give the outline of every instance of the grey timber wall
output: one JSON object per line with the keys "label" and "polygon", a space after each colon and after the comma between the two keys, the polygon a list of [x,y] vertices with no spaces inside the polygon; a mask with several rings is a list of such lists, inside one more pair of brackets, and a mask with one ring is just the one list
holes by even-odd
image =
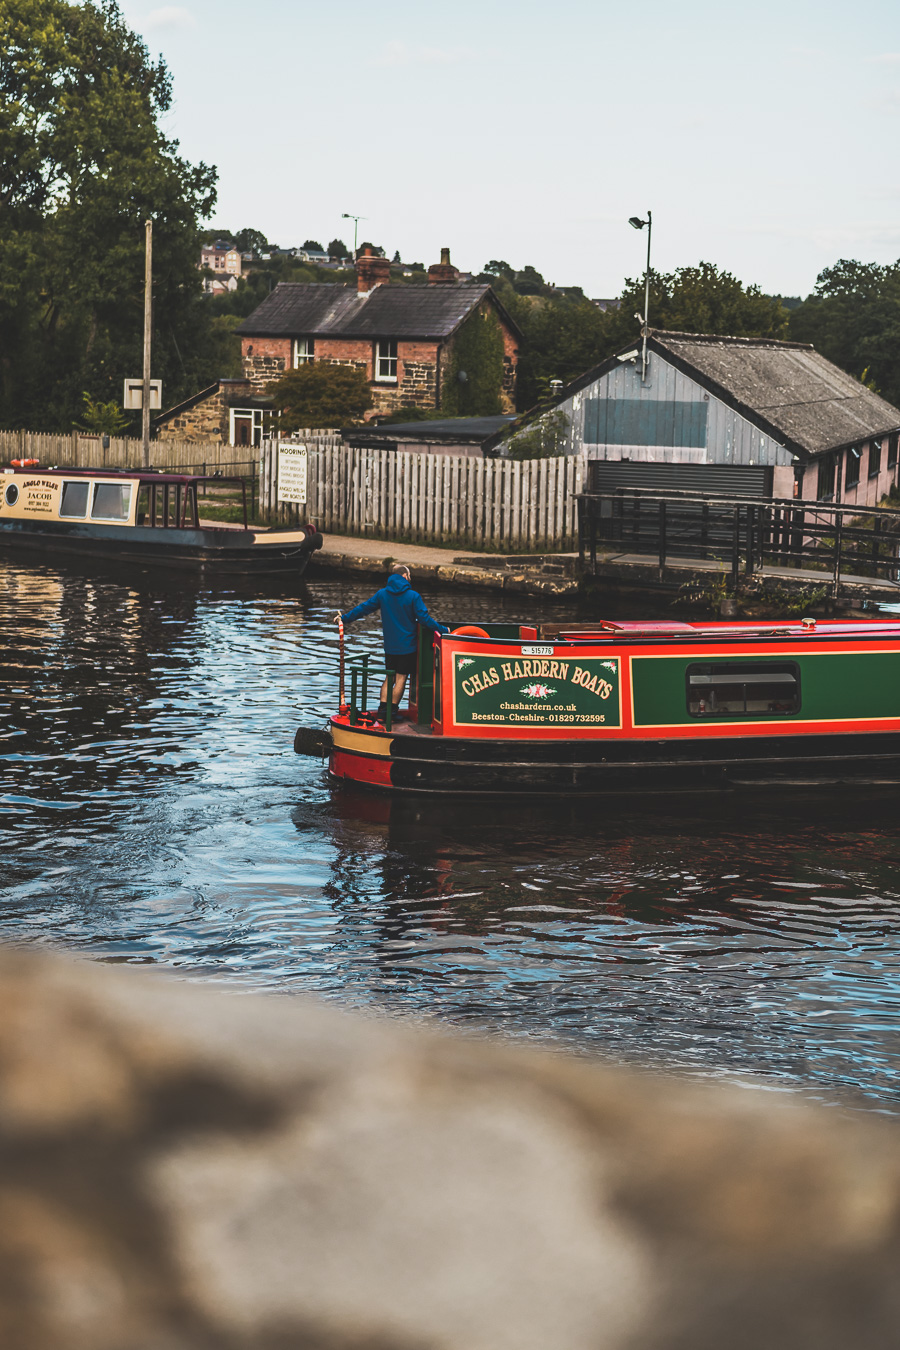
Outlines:
{"label": "grey timber wall", "polygon": [[792,465],[792,453],[657,354],[651,353],[648,382],[642,384],[639,364],[623,363],[558,405],[569,417],[568,448],[570,453],[586,453],[592,459],[660,463],[783,466]]}

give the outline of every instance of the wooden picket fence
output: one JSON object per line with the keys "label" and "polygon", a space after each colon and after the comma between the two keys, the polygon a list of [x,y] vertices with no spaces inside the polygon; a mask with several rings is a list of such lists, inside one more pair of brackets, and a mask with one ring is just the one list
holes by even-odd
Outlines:
{"label": "wooden picket fence", "polygon": [[584,473],[582,456],[566,456],[526,461],[357,448],[344,445],[337,437],[305,437],[308,453],[307,505],[304,509],[277,503],[277,441],[265,441],[260,454],[260,510],[273,523],[313,519],[323,531],[427,544],[458,544],[478,550],[525,552],[562,551],[577,548],[577,493],[581,491]]}
{"label": "wooden picket fence", "polygon": [[[23,431],[0,431],[0,462],[7,463],[13,459],[36,458],[45,467],[137,468],[142,464],[142,442],[136,438],[111,438],[108,449],[104,450],[101,438],[74,432],[70,434],[39,433]],[[258,450],[248,446],[231,446],[211,441],[203,442],[165,439],[150,441],[150,467],[176,472],[203,473],[230,469],[246,473],[250,463],[256,461]]]}

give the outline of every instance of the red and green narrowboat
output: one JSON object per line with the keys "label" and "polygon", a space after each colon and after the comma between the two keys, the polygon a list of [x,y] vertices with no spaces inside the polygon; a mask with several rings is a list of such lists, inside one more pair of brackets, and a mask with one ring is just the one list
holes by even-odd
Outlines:
{"label": "red and green narrowboat", "polygon": [[490,624],[436,636],[421,629],[418,688],[410,691],[410,707],[400,720],[381,722],[365,708],[371,692],[376,703],[382,672],[357,666],[350,694],[323,734],[300,729],[294,746],[301,752],[326,751],[332,779],[397,793],[501,794],[663,792],[772,784],[810,786],[845,783],[900,786],[900,620],[803,620],[781,623],[604,622],[578,627]]}

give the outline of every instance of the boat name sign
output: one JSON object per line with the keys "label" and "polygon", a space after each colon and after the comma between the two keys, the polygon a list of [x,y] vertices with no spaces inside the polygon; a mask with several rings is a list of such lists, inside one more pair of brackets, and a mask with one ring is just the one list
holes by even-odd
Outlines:
{"label": "boat name sign", "polygon": [[486,725],[516,727],[619,727],[620,721],[619,662],[617,658],[605,659],[586,657],[559,659],[528,657],[485,656],[465,653],[453,653],[453,700],[455,725]]}

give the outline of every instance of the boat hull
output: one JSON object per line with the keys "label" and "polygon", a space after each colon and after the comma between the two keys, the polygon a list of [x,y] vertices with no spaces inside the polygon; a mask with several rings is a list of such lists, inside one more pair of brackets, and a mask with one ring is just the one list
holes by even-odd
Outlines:
{"label": "boat hull", "polygon": [[826,787],[845,783],[883,787],[900,786],[900,733],[856,733],[812,735],[666,741],[631,740],[475,741],[353,727],[334,719],[329,767],[332,778],[380,791],[423,794],[594,795],[630,793],[717,792],[727,789]]}
{"label": "boat hull", "polygon": [[302,574],[313,552],[322,545],[321,534],[295,530],[285,532],[248,530],[105,526],[97,524],[7,519],[0,522],[0,548],[36,554],[101,558],[126,563],[213,572],[224,575]]}

